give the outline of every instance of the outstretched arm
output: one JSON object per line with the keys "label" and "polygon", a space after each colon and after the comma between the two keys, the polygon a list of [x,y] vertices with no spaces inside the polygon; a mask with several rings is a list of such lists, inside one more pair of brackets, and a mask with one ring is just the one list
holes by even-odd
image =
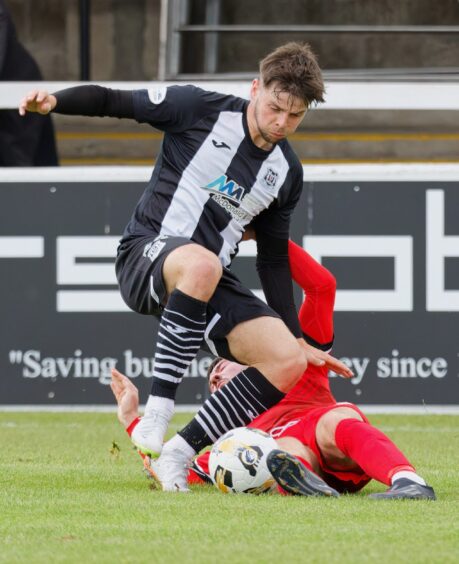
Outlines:
{"label": "outstretched arm", "polygon": [[319,263],[301,247],[289,240],[289,263],[293,279],[304,290],[304,300],[299,312],[299,318],[301,330],[310,343],[324,350],[329,350],[332,345],[334,333],[333,320],[333,315],[336,291],[336,281],[332,273]]}
{"label": "outstretched arm", "polygon": [[116,90],[94,85],[83,85],[62,90],[53,94],[47,92],[43,90],[34,90],[28,93],[21,101],[19,107],[19,114],[23,116],[27,112],[36,112],[42,114],[47,114],[52,111],[68,115],[103,116],[123,118],[134,118],[134,104],[132,91]]}
{"label": "outstretched arm", "polygon": [[263,231],[257,234],[257,253],[256,266],[264,293],[269,306],[277,312],[295,337],[300,338],[301,334],[295,305],[293,295],[293,289],[289,265],[288,248],[288,238],[283,239],[271,236]]}
{"label": "outstretched arm", "polygon": [[[324,351],[330,348],[333,338],[333,310],[336,286],[336,282],[332,274],[318,263],[303,249],[289,239],[288,246],[288,257],[291,274],[295,282],[299,284],[308,295],[300,308],[299,319],[301,331],[312,339],[314,346],[306,342],[303,338],[299,339],[300,343],[304,349],[307,361],[318,366],[325,364],[327,368],[346,378],[353,378],[353,373],[347,366]],[[256,232],[251,224],[246,230],[243,240],[256,239]],[[316,348],[321,345],[325,347]],[[325,294],[321,291],[325,289]]]}
{"label": "outstretched arm", "polygon": [[[333,337],[333,308],[335,293],[335,287],[332,283],[325,293],[313,293],[309,285],[310,293],[301,308],[299,316],[300,334],[296,333],[293,327],[298,327],[298,318],[294,304],[292,295],[286,290],[291,289],[291,281],[289,267],[291,263],[291,251],[290,242],[286,242],[288,246],[288,260],[286,265],[274,262],[267,270],[270,276],[271,285],[264,284],[259,263],[257,265],[265,294],[268,298],[267,287],[272,290],[270,295],[275,297],[279,295],[283,297],[283,301],[279,300],[285,309],[283,311],[279,305],[277,310],[282,316],[284,321],[298,339],[303,349],[307,362],[319,366],[326,365],[328,369],[350,379],[354,374],[345,364],[325,352],[330,348]],[[322,275],[325,270],[306,253],[301,255],[301,261],[307,260],[306,267],[314,265]],[[272,302],[268,299],[268,303],[275,309]],[[305,282],[304,274],[301,282]],[[295,318],[296,325],[292,324]]]}

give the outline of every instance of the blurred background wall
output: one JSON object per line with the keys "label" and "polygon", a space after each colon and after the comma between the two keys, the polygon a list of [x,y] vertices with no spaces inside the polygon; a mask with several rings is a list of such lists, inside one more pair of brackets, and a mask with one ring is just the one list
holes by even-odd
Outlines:
{"label": "blurred background wall", "polygon": [[[238,31],[214,36],[200,32],[186,32],[181,35],[177,50],[178,77],[188,82],[208,72],[210,50],[215,78],[251,78],[256,71],[258,60],[274,47],[289,40],[308,40],[316,51],[327,79],[347,80],[359,78],[402,80],[430,75],[439,80],[450,80],[450,72],[459,70],[459,33],[282,33],[269,31],[260,33]],[[402,161],[457,162],[459,153],[459,133],[455,114],[448,111],[342,111],[310,112],[292,143],[304,162],[385,162]],[[209,22],[209,9],[214,10],[212,21],[222,25],[304,25],[459,26],[459,2],[455,0],[190,0],[181,0],[180,5],[187,7],[181,21],[186,25],[202,25]],[[167,4],[159,0],[90,0],[90,79],[94,81],[128,81],[157,80],[159,71],[161,6]],[[31,0],[7,0],[15,21],[20,39],[35,57],[46,80],[78,80],[80,75],[79,0],[40,0],[39,7]],[[149,164],[154,162],[162,136],[147,126],[119,120],[75,118],[55,115],[59,156],[62,164]],[[169,5],[179,5],[178,0],[169,0]]]}
{"label": "blurred background wall", "polygon": [[[222,34],[218,49],[218,71],[223,72],[253,72],[259,59],[276,44],[280,44],[290,40],[308,40],[319,54],[322,67],[326,70],[336,69],[383,68],[427,68],[459,66],[459,41],[455,34],[340,34],[317,33],[305,38],[303,34],[274,34],[268,32],[263,34],[245,33]],[[220,0],[219,24],[290,25],[459,25],[459,3],[454,0]],[[92,0],[90,4],[91,20],[91,79],[96,81],[115,80],[141,80],[157,78],[158,66],[160,0]],[[38,9],[37,2],[30,0],[8,0],[21,40],[37,59],[47,80],[77,80],[79,71],[78,0],[40,0]],[[184,42],[183,71],[188,72],[202,72],[203,34],[195,34]],[[205,24],[206,0],[189,0],[189,24]]]}

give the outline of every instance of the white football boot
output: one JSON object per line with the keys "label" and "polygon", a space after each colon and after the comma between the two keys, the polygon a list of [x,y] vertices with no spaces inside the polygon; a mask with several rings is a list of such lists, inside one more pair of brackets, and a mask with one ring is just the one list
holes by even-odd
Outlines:
{"label": "white football boot", "polygon": [[146,405],[144,415],[131,433],[131,439],[136,448],[142,453],[152,458],[158,457],[162,450],[165,435],[174,412],[174,404],[173,400],[155,397],[150,395]]}
{"label": "white football boot", "polygon": [[157,488],[169,492],[180,492],[185,493],[190,491],[187,484],[188,469],[192,458],[191,452],[187,452],[179,448],[177,448],[169,441],[164,447],[160,457],[156,459],[152,459],[148,456],[144,458],[144,467],[154,482]]}

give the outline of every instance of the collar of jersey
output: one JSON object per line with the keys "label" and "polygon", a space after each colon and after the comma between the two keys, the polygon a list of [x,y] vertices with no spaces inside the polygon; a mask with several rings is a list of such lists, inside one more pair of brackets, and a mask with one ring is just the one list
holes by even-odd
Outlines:
{"label": "collar of jersey", "polygon": [[245,135],[248,141],[248,145],[250,150],[254,156],[261,157],[264,159],[274,150],[277,144],[273,144],[272,148],[269,150],[265,150],[257,146],[253,141],[251,137],[248,125],[247,118],[247,112],[248,102],[244,109],[242,121]]}

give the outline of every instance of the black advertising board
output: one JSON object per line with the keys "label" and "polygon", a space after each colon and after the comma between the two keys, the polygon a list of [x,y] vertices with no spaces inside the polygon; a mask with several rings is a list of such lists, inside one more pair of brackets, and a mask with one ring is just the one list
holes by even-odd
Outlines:
{"label": "black advertising board", "polygon": [[[335,274],[338,284],[335,319],[335,355],[351,365],[356,376],[350,383],[332,375],[332,388],[338,400],[362,404],[459,405],[459,343],[457,337],[459,314],[459,172],[443,174],[440,167],[408,174],[380,166],[364,174],[357,167],[343,175],[306,173],[303,194],[292,223],[292,236]],[[0,405],[113,405],[109,383],[110,368],[115,365],[140,387],[143,400],[149,391],[157,320],[129,312],[119,296],[113,270],[117,241],[147,180],[112,170],[105,180],[102,170],[87,178],[70,169],[53,172],[32,171],[28,177],[1,176],[0,243],[1,334],[0,347]],[[205,375],[210,357],[204,354],[195,360],[178,393],[178,404],[199,405],[207,394]],[[232,267],[248,287],[260,291],[254,263],[254,246],[247,244]]]}

